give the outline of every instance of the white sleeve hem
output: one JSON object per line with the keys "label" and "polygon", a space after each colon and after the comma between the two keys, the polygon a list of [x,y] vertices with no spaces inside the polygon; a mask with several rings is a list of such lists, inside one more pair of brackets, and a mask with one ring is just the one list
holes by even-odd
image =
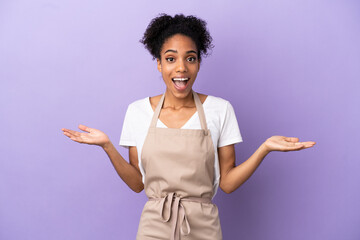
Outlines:
{"label": "white sleeve hem", "polygon": [[218,147],[223,147],[229,145],[238,143],[243,142],[242,138],[238,138],[240,137],[236,138],[230,139],[229,140],[222,142],[218,144]]}
{"label": "white sleeve hem", "polygon": [[129,146],[135,146],[137,145],[133,142],[131,141],[127,141],[123,140],[119,142],[119,145],[126,148],[129,148]]}

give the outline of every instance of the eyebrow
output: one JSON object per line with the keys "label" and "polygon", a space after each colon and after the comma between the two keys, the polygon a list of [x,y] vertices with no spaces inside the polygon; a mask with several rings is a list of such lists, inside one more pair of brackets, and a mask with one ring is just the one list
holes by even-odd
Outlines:
{"label": "eyebrow", "polygon": [[[177,51],[172,49],[168,49],[168,50],[164,52],[164,54],[168,52],[172,52],[177,53]],[[193,53],[197,54],[197,52],[193,50],[190,50],[185,53]]]}

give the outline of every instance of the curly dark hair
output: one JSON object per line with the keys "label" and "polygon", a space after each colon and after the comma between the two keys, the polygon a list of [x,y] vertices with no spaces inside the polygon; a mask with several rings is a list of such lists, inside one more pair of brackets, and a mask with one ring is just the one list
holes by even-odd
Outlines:
{"label": "curly dark hair", "polygon": [[152,19],[145,32],[143,37],[140,41],[150,53],[153,57],[153,59],[157,58],[160,59],[160,53],[164,42],[170,37],[174,35],[179,33],[185,35],[189,37],[195,42],[198,52],[198,58],[200,62],[202,56],[207,56],[211,53],[208,52],[215,46],[210,42],[212,42],[212,38],[206,28],[206,22],[203,20],[191,15],[185,16],[182,14],[177,14],[173,17],[163,13],[153,19]]}

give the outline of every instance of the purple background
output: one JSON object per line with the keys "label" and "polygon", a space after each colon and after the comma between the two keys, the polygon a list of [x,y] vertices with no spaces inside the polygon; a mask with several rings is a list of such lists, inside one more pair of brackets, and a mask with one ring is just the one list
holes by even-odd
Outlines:
{"label": "purple background", "polygon": [[145,193],[135,194],[118,177],[105,153],[100,147],[75,143],[62,134],[61,128],[77,129],[79,123],[104,131],[127,160],[127,151],[118,145],[124,116],[128,104],[138,99],[162,93],[165,89],[155,63],[139,41],[149,21],[159,13],[165,12],[172,15],[176,13],[193,14],[206,20],[214,41],[215,47],[211,56],[204,59],[194,89],[199,92],[225,98],[233,104],[244,141],[236,146],[237,165],[246,160],[270,136],[279,135],[300,137],[300,141],[314,141],[318,143],[313,148],[295,152],[271,152],[251,178],[234,193],[228,195],[219,190],[214,202],[219,206],[224,239],[270,240],[301,240],[305,239],[348,240],[360,239],[360,164],[358,154],[359,113],[360,67],[360,1],[341,0],[211,1],[119,1],[109,0],[99,1],[1,0],[0,5],[0,116],[1,125],[0,146],[0,240],[22,240],[135,239],[139,218],[146,199]]}

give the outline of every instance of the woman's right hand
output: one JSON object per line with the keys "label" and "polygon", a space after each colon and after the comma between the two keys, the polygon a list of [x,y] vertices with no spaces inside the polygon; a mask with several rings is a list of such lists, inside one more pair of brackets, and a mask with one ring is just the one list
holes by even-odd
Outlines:
{"label": "woman's right hand", "polygon": [[63,133],[67,136],[72,140],[81,143],[85,143],[91,145],[97,145],[103,147],[107,144],[111,142],[110,141],[107,135],[103,132],[97,129],[91,128],[88,127],[80,124],[78,128],[86,132],[79,132],[72,130],[64,128],[62,128]]}

